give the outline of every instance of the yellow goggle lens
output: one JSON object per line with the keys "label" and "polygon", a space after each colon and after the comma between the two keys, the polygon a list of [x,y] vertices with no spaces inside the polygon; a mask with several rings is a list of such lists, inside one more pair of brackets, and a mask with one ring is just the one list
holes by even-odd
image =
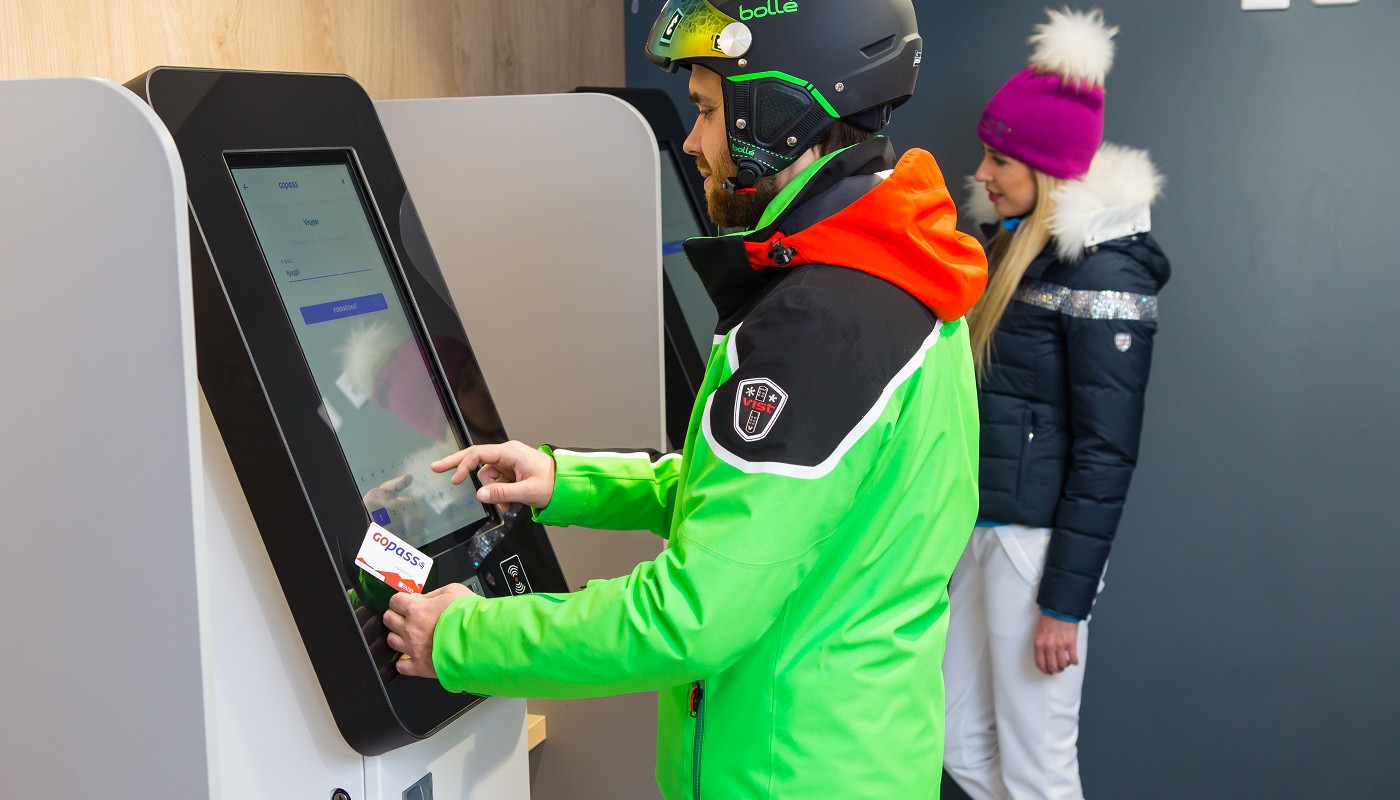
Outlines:
{"label": "yellow goggle lens", "polygon": [[702,57],[721,58],[730,57],[720,48],[720,36],[726,27],[737,21],[719,11],[707,0],[669,0],[658,17],[648,40],[647,54],[653,61],[664,63]]}

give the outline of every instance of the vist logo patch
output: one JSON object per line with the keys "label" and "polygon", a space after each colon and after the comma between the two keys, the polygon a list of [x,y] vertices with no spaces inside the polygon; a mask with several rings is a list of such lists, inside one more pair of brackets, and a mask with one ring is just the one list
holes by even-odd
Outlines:
{"label": "vist logo patch", "polygon": [[750,442],[762,439],[770,432],[788,399],[787,393],[771,380],[764,378],[742,380],[738,385],[734,416],[734,427],[737,434],[743,439]]}
{"label": "vist logo patch", "polygon": [[1115,347],[1121,352],[1127,352],[1131,347],[1133,343],[1132,336],[1126,333],[1120,333],[1115,336]]}

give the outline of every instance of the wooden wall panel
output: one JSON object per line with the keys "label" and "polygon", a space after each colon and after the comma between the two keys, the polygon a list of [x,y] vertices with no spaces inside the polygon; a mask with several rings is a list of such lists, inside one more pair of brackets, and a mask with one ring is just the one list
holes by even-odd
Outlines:
{"label": "wooden wall panel", "polygon": [[579,84],[622,85],[624,81],[623,5],[615,0],[0,0],[0,78],[91,75],[123,82],[153,66],[164,65],[346,73],[358,79],[376,99],[568,91]]}

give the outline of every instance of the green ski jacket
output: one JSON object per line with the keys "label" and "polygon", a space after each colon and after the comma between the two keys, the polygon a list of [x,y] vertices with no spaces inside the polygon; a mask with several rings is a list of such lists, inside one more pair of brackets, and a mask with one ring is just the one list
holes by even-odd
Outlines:
{"label": "green ski jacket", "polygon": [[685,249],[719,309],[721,322],[682,452],[589,452],[546,447],[556,461],[556,493],[537,517],[546,524],[651,531],[670,540],[664,553],[620,579],[594,581],[573,594],[488,599],[464,596],[445,611],[435,633],[433,661],[444,688],[490,695],[573,698],[659,689],[657,781],[666,799],[827,798],[883,800],[938,797],[943,744],[942,658],[948,615],[947,582],[969,538],[977,514],[978,418],[973,369],[964,315],[985,284],[985,259],[979,244],[954,230],[955,209],[931,155],[911,150],[889,174],[894,152],[879,139],[834,153],[807,170],[780,194],[754,232],[688,241]]}

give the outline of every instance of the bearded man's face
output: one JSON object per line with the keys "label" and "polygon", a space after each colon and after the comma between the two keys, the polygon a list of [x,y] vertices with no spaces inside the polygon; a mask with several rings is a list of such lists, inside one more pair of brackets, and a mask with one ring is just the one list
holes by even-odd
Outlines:
{"label": "bearded man's face", "polygon": [[729,229],[750,229],[756,226],[763,212],[779,191],[776,175],[759,179],[752,192],[738,194],[729,192],[724,185],[726,180],[737,175],[738,169],[730,154],[721,78],[713,71],[697,66],[690,71],[690,99],[697,107],[697,119],[684,145],[685,152],[696,158],[697,168],[705,179],[704,187],[709,215],[718,227]]}

